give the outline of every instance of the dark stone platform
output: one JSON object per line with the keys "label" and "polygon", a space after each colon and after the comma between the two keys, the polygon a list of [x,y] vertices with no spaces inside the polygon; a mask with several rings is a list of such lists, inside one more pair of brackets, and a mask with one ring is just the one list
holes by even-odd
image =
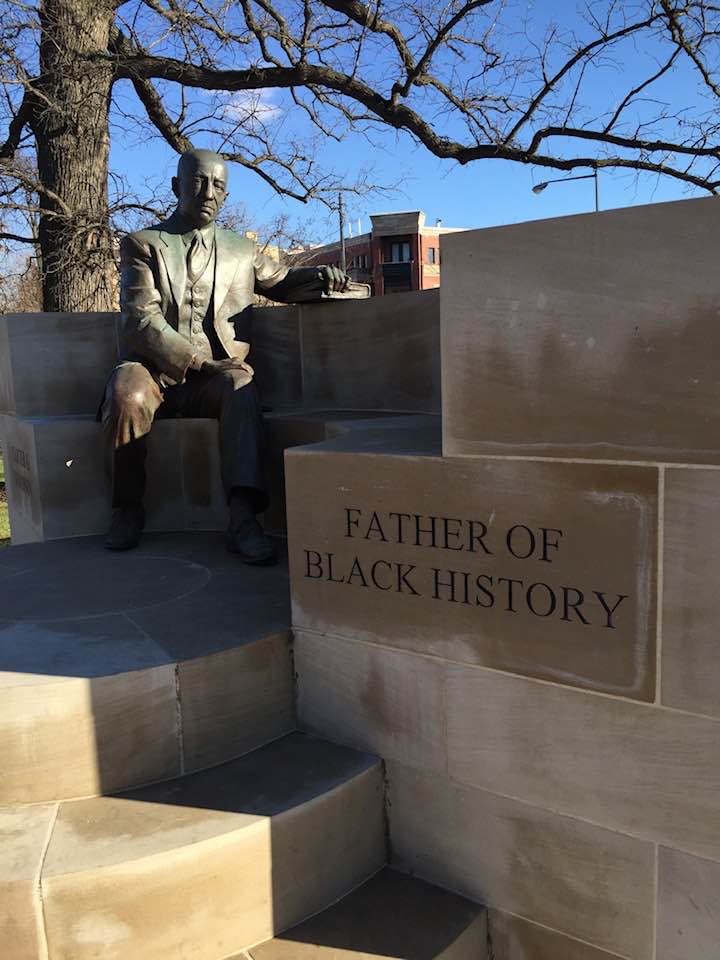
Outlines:
{"label": "dark stone platform", "polygon": [[284,561],[276,567],[249,567],[227,552],[220,533],[146,534],[137,550],[114,554],[103,549],[102,538],[80,538],[14,547],[0,552],[0,671],[95,678],[212,654],[289,628],[289,604],[287,566]]}

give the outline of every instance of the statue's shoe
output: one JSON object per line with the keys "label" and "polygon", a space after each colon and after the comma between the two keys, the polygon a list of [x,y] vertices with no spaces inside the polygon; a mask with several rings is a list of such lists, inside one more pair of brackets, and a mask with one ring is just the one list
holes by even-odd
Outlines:
{"label": "statue's shoe", "polygon": [[238,529],[229,528],[226,535],[226,544],[229,551],[236,554],[244,563],[256,565],[272,565],[277,563],[277,551],[273,539],[265,534],[257,521],[253,520]]}
{"label": "statue's shoe", "polygon": [[105,540],[105,548],[112,550],[127,550],[136,547],[139,543],[145,522],[145,512],[142,506],[127,506],[114,509],[110,528]]}

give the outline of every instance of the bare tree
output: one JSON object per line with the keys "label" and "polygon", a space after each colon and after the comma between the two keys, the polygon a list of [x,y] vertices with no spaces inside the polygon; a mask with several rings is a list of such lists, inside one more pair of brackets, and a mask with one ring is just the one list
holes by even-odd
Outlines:
{"label": "bare tree", "polygon": [[[46,310],[103,309],[113,297],[113,216],[153,207],[145,198],[124,196],[109,168],[111,104],[125,112],[125,128],[161,136],[178,152],[194,144],[210,145],[281,192],[302,201],[332,197],[340,186],[363,190],[368,181],[349,184],[322,166],[322,142],[356,131],[370,138],[388,127],[401,131],[438,157],[462,163],[499,159],[561,170],[617,168],[669,177],[715,194],[720,187],[718,126],[720,5],[699,0],[592,0],[568,23],[554,23],[526,4],[500,0],[374,0],[0,0],[0,81],[6,128],[0,146],[0,193],[6,211],[22,212],[29,189],[39,212],[36,237],[5,230],[5,239],[40,247]],[[268,94],[278,89],[286,102],[281,107]]]}

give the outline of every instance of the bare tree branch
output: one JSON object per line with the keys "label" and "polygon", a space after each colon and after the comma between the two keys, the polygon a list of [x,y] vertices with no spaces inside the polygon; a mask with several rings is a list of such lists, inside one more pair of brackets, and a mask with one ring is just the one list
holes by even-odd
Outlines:
{"label": "bare tree branch", "polygon": [[[304,203],[317,199],[330,206],[339,187],[363,195],[373,183],[365,171],[350,173],[356,158],[349,152],[345,171],[328,168],[326,142],[338,144],[352,134],[377,145],[379,131],[397,131],[439,158],[465,164],[495,159],[564,171],[610,169],[671,178],[695,190],[720,192],[720,4],[703,0],[579,0],[579,15],[561,19],[550,4],[519,5],[506,0],[157,0],[110,0],[90,9],[88,0],[0,0],[0,207],[1,227],[7,237],[39,233],[43,275],[55,277],[48,303],[78,303],[107,302],[118,231],[173,202],[114,174],[109,164],[111,135],[158,136],[179,153],[202,141],[258,177],[274,191]],[[128,80],[142,106],[122,96]],[[95,290],[95,276],[104,276],[105,292]]]}
{"label": "bare tree branch", "polygon": [[21,236],[14,233],[4,232],[0,231],[0,241],[7,241],[32,245],[38,245],[39,242],[37,238]]}
{"label": "bare tree branch", "polygon": [[563,64],[561,68],[552,76],[547,78],[541,89],[533,98],[525,111],[507,134],[506,142],[512,142],[521,129],[536,112],[539,106],[548,95],[569,72],[582,61],[590,57],[598,50],[605,49],[611,44],[632,34],[637,33],[651,26],[657,21],[658,16],[654,15],[641,21],[626,26],[609,34],[603,33],[592,41],[583,46]]}
{"label": "bare tree branch", "polygon": [[13,158],[20,144],[23,132],[25,128],[31,121],[33,114],[32,98],[27,90],[23,97],[20,107],[17,112],[12,118],[9,124],[7,137],[5,141],[0,147],[0,160],[8,160]]}
{"label": "bare tree branch", "polygon": [[[595,169],[614,167],[639,170],[666,175],[690,184],[715,192],[719,184],[667,163],[619,157],[587,157],[569,158],[536,153],[536,142],[528,148],[495,143],[467,145],[439,135],[421,116],[405,104],[385,98],[360,80],[327,67],[304,63],[291,67],[254,68],[247,70],[218,70],[185,63],[171,58],[139,55],[116,60],[117,76],[137,76],[161,79],[200,89],[233,91],[250,89],[283,88],[315,85],[343,94],[364,105],[374,114],[391,126],[411,133],[434,155],[464,164],[483,159],[501,159],[525,162],[532,161],[535,165],[568,171],[583,167]],[[569,128],[547,128],[535,135],[538,143],[552,135],[564,135],[611,144],[619,140],[622,147],[635,147],[649,152],[658,151],[694,154],[699,152],[670,144],[644,142],[637,138],[620,138],[598,131],[573,130]],[[716,149],[701,150],[699,155],[716,156]]]}
{"label": "bare tree branch", "polygon": [[[171,147],[179,153],[192,149],[192,143],[183,133],[167,112],[157,91],[149,79],[132,74],[130,78],[136,93],[145,108],[149,118]],[[117,28],[111,37],[110,50],[115,52],[120,56],[131,57],[137,54],[131,42]]]}

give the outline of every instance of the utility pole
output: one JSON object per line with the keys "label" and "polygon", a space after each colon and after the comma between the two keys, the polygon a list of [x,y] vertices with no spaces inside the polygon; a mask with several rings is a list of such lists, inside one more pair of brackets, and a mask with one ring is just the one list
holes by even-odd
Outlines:
{"label": "utility pole", "polygon": [[340,242],[340,247],[341,253],[340,266],[342,271],[346,273],[346,253],[344,229],[344,212],[342,192],[339,191],[338,196],[339,204],[338,202]]}
{"label": "utility pole", "polygon": [[595,197],[595,212],[599,212],[599,194],[598,171],[596,167],[593,172],[594,177]]}

